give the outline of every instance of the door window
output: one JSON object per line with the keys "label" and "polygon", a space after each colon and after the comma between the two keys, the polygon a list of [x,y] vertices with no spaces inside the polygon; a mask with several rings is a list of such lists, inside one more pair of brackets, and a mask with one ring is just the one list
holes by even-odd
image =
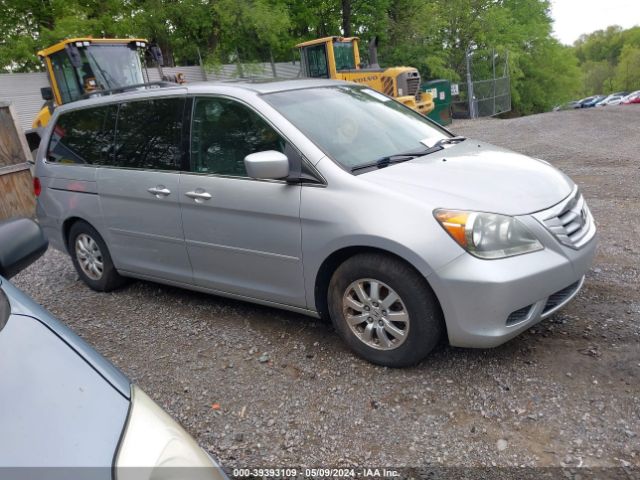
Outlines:
{"label": "door window", "polygon": [[185,97],[158,99],[121,103],[119,108],[117,121],[115,165],[119,167],[128,168],[159,170],[180,170],[183,156],[182,139],[182,132]]}
{"label": "door window", "polygon": [[304,47],[302,53],[307,72],[307,76],[313,78],[329,78],[327,61],[326,48],[324,44],[320,44],[315,46]]}
{"label": "door window", "polygon": [[72,111],[61,114],[53,130],[49,143],[47,160],[51,162],[70,164],[108,165],[112,163],[113,157],[113,145],[117,105],[109,105],[100,107]]}
{"label": "door window", "polygon": [[257,152],[269,150],[276,150],[284,153],[286,143],[270,125],[251,109],[235,101],[229,99],[208,97],[209,98],[196,98],[193,116],[191,138],[191,172],[243,177],[247,177],[244,161],[245,156]]}
{"label": "door window", "polygon": [[63,50],[50,56],[54,75],[59,92],[61,96],[61,100],[63,104],[67,103],[80,98],[83,94],[75,69],[71,63],[66,51]]}

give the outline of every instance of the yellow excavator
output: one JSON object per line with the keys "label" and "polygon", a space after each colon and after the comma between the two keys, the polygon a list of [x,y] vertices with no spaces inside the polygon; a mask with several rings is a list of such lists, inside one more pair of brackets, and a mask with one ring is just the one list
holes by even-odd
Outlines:
{"label": "yellow excavator", "polygon": [[159,67],[160,78],[178,83],[181,78],[168,78],[162,74],[163,57],[160,49],[155,45],[150,45],[146,39],[125,39],[84,37],[67,39],[37,52],[47,71],[50,86],[41,88],[41,94],[45,103],[33,122],[32,128],[26,134],[31,151],[37,149],[40,141],[40,131],[49,121],[54,110],[58,106],[81,99],[102,91],[119,91],[148,84],[149,77],[144,72],[142,58],[147,51]]}
{"label": "yellow excavator", "polygon": [[394,98],[400,102],[424,115],[430,113],[434,108],[434,103],[431,94],[420,91],[421,78],[416,68],[403,66],[386,68],[381,68],[377,62],[377,39],[373,39],[369,44],[369,64],[365,69],[361,64],[358,46],[359,37],[349,37],[331,36],[300,43],[296,45],[300,52],[303,76],[313,78],[327,78],[343,80],[364,84],[378,91]]}

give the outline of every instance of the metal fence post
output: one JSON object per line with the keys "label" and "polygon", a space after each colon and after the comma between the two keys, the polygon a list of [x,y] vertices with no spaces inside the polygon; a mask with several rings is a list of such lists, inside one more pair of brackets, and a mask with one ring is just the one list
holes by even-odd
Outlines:
{"label": "metal fence post", "polygon": [[471,71],[470,59],[472,54],[472,45],[470,44],[467,49],[465,53],[466,58],[467,76],[468,104],[469,102],[469,118],[476,118],[475,105],[474,99],[473,84],[472,78]]}

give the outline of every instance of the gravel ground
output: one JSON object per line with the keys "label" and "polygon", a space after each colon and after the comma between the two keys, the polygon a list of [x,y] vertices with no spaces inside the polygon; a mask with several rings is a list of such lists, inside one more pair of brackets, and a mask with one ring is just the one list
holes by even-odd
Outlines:
{"label": "gravel ground", "polygon": [[442,347],[417,367],[397,370],[374,366],[354,356],[340,341],[330,326],[300,315],[141,281],[109,294],[94,293],[80,282],[68,257],[53,250],[16,278],[14,283],[34,297],[125,372],[228,467],[372,466],[584,466],[601,467],[640,466],[640,221],[640,107],[626,106],[545,114],[509,120],[458,121],[452,130],[544,159],[564,170],[580,184],[599,226],[600,244],[596,261],[579,296],[567,308],[499,348],[484,351]]}

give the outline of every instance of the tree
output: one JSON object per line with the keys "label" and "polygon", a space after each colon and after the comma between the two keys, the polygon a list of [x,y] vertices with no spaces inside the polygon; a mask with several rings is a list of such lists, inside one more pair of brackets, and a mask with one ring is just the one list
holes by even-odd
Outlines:
{"label": "tree", "polygon": [[575,55],[579,60],[583,74],[584,94],[608,93],[617,90],[632,90],[640,88],[640,61],[638,56],[640,49],[640,27],[635,27],[625,30],[618,26],[611,26],[606,29],[597,31],[580,37],[574,44]]}
{"label": "tree", "polygon": [[633,46],[629,44],[623,47],[616,70],[615,79],[616,88],[625,90],[626,91],[632,91],[640,89],[640,47]]}
{"label": "tree", "polygon": [[219,41],[214,52],[208,52],[211,63],[226,63],[233,62],[238,65],[238,75],[244,76],[245,63],[268,60],[272,61],[276,58],[290,58],[291,47],[288,32],[291,23],[285,2],[278,0],[218,0],[213,8],[219,27]]}
{"label": "tree", "polygon": [[[480,61],[496,53],[504,58],[508,51],[513,103],[515,111],[526,113],[544,110],[557,100],[567,100],[580,89],[605,89],[614,84],[635,84],[636,52],[625,45],[640,49],[640,28],[625,30],[614,27],[581,38],[573,49],[564,48],[552,38],[549,0],[306,0],[302,2],[298,0],[0,0],[0,69],[16,71],[33,71],[41,67],[35,53],[39,49],[72,36],[131,36],[147,38],[158,43],[168,64],[195,64],[201,59],[210,64],[236,62],[241,66],[254,61],[290,60],[294,54],[293,46],[300,41],[331,35],[352,35],[361,37],[361,58],[366,62],[368,41],[375,37],[380,39],[380,63],[384,66],[404,65],[416,67],[424,79],[445,78],[458,82],[466,76],[465,51],[472,44],[477,48],[473,65],[474,77],[479,80],[491,76],[491,61]],[[575,58],[580,60],[584,77],[582,82]],[[607,61],[611,68],[605,76]]]}
{"label": "tree", "polygon": [[614,88],[615,67],[606,60],[598,61],[593,61],[589,60],[582,64],[581,67],[583,79],[583,92],[588,95],[598,94],[607,91],[612,91]]}

